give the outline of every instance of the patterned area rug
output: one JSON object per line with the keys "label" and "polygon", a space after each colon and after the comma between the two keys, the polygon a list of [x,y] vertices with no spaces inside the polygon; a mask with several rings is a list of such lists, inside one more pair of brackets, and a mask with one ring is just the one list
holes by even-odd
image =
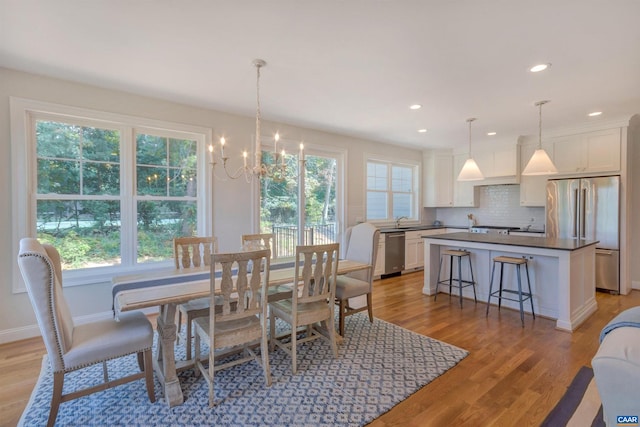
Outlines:
{"label": "patterned area rug", "polygon": [[[339,357],[334,359],[329,345],[320,339],[298,346],[299,367],[296,375],[291,375],[291,359],[281,350],[276,349],[270,356],[273,383],[271,387],[265,387],[261,368],[253,361],[217,373],[215,386],[217,406],[211,410],[208,406],[208,390],[205,380],[194,376],[191,370],[181,372],[180,379],[185,400],[183,405],[169,408],[156,380],[156,404],[149,403],[143,380],[137,381],[61,404],[56,425],[73,426],[348,426],[360,426],[370,422],[451,368],[468,355],[467,351],[377,319],[371,325],[365,312],[347,318],[344,342],[339,347]],[[45,356],[41,375],[19,425],[28,426],[45,425],[49,411],[52,386],[52,375]],[[101,381],[103,371],[98,367],[67,375],[64,392]],[[109,363],[110,377],[115,378],[138,367],[134,356]],[[176,358],[184,357],[178,346]]]}
{"label": "patterned area rug", "polygon": [[548,415],[540,427],[573,426],[581,426],[604,427],[603,411],[600,399],[595,382],[592,368],[583,366],[576,375],[564,395],[553,410]]}

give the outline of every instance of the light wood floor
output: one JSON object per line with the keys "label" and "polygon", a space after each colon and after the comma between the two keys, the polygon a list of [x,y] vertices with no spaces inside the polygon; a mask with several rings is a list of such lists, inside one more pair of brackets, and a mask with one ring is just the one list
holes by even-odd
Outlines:
{"label": "light wood floor", "polygon": [[[573,377],[581,366],[588,365],[597,350],[599,333],[603,326],[620,311],[640,304],[640,291],[634,291],[629,296],[615,296],[597,292],[599,310],[572,334],[555,330],[555,322],[550,319],[525,317],[525,328],[520,327],[519,312],[504,309],[499,313],[494,306],[485,318],[485,304],[480,302],[476,305],[470,300],[464,300],[464,308],[460,309],[455,297],[450,303],[448,296],[441,294],[437,302],[421,293],[423,278],[422,271],[375,282],[374,299],[374,315],[381,319],[468,350],[471,354],[458,365],[374,421],[370,426],[432,426],[455,425],[482,426],[537,426],[558,401]],[[0,345],[0,424],[10,426],[16,425],[38,377],[42,356],[46,352],[40,338]]]}

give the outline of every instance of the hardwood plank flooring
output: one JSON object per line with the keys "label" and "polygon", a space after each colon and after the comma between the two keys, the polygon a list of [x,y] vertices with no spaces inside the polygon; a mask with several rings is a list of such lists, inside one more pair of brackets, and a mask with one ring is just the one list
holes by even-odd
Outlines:
{"label": "hardwood plank flooring", "polygon": [[[472,426],[538,426],[558,401],[581,366],[588,365],[598,349],[598,336],[603,326],[618,313],[627,308],[640,305],[640,291],[633,291],[629,296],[616,296],[597,292],[598,311],[572,334],[556,330],[554,320],[537,317],[534,321],[530,315],[525,315],[525,328],[521,327],[519,312],[503,308],[499,313],[493,305],[487,318],[485,303],[465,299],[461,310],[456,297],[440,294],[437,300],[422,294],[423,274],[418,272],[376,281],[374,287],[374,316],[411,330],[468,350],[471,354],[458,365],[371,423],[372,427],[465,425]],[[16,426],[38,377],[44,346],[40,337],[0,345],[0,425]]]}

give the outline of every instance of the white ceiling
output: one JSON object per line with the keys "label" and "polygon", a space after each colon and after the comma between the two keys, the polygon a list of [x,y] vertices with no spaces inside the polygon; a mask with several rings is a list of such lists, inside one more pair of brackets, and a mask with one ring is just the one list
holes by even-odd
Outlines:
{"label": "white ceiling", "polygon": [[[255,70],[251,60],[262,57],[269,64],[262,70],[261,87],[262,119],[421,148],[466,145],[468,116],[479,118],[473,125],[473,140],[487,141],[486,131],[496,131],[501,139],[537,133],[538,112],[533,102],[544,99],[553,101],[543,108],[544,128],[579,126],[594,120],[606,121],[640,113],[640,0],[271,0],[62,0],[0,0],[0,66],[251,116],[255,114]],[[552,62],[548,71],[534,74],[527,70],[534,64]],[[587,118],[587,112],[604,111],[601,117]],[[409,104],[422,103],[422,110],[409,111]],[[429,128],[426,134],[417,133],[418,128]]]}

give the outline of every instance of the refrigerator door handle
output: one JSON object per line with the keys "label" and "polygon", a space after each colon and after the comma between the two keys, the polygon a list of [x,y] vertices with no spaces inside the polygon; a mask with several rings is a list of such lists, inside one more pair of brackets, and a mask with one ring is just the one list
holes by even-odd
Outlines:
{"label": "refrigerator door handle", "polygon": [[580,212],[581,216],[580,220],[581,238],[586,239],[586,204],[587,190],[583,188],[582,190],[581,201],[581,207]]}
{"label": "refrigerator door handle", "polygon": [[578,189],[573,189],[574,195],[573,199],[574,203],[574,212],[572,220],[573,220],[572,229],[572,237],[577,239],[578,235]]}

